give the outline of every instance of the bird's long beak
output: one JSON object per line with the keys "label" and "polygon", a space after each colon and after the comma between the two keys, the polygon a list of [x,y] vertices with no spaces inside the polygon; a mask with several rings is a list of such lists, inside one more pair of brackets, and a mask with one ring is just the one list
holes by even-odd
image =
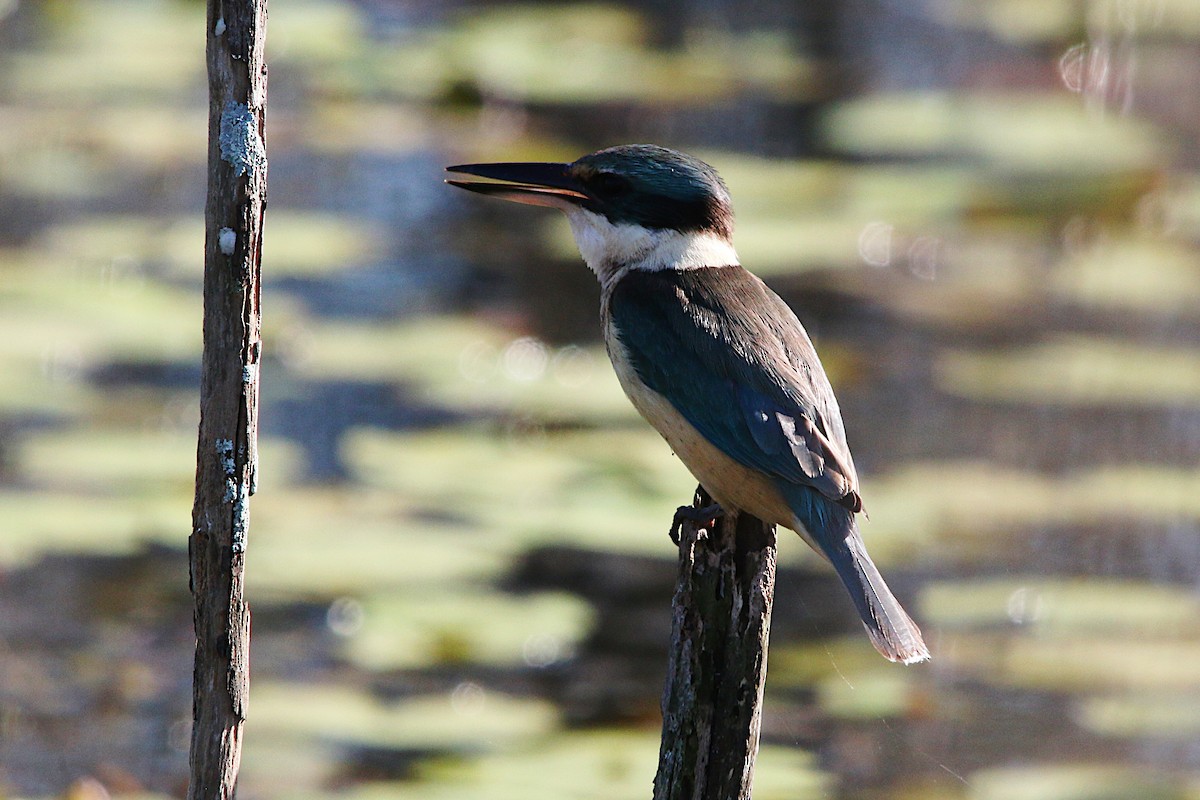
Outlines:
{"label": "bird's long beak", "polygon": [[445,180],[451,185],[483,194],[520,203],[563,209],[569,208],[589,199],[582,186],[568,171],[569,163],[500,163],[459,165],[447,167],[446,171],[487,178],[497,182]]}

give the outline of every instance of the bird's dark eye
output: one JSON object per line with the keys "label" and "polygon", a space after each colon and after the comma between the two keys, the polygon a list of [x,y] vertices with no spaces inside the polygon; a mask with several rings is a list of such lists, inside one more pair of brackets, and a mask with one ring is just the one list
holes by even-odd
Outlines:
{"label": "bird's dark eye", "polygon": [[606,197],[614,197],[624,193],[630,188],[629,181],[622,176],[609,172],[600,172],[594,176],[590,182],[593,190],[599,195]]}

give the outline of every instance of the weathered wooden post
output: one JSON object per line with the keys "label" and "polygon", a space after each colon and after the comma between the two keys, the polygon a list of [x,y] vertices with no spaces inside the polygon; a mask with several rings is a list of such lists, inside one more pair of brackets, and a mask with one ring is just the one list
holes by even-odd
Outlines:
{"label": "weathered wooden post", "polygon": [[260,354],[260,260],[267,173],[263,128],[267,78],[264,54],[267,0],[207,0],[207,60],[209,87],[209,134],[204,281],[203,352],[195,498],[189,555],[196,641],[194,671],[189,800],[224,800],[234,795],[240,761],[242,729],[246,714],[250,617],[244,597],[244,565],[249,519],[249,498],[255,491],[257,475],[256,445]]}
{"label": "weathered wooden post", "polygon": [[[658,770],[654,782],[654,800],[749,800],[758,745],[776,567],[776,530],[750,515],[729,513],[707,527],[685,520],[680,529],[680,565],[674,598],[671,650],[662,703],[663,729]],[[695,506],[701,509],[712,502],[702,488],[697,491]]]}

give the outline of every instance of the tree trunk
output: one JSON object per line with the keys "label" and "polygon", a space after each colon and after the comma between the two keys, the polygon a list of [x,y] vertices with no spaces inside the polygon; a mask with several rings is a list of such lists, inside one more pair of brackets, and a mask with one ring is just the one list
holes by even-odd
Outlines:
{"label": "tree trunk", "polygon": [[267,171],[263,129],[266,88],[265,46],[266,0],[208,0],[207,53],[210,99],[204,280],[203,351],[195,501],[189,552],[196,638],[189,800],[233,798],[240,760],[242,731],[247,706],[250,617],[244,598],[244,567],[249,517],[249,497],[254,493],[257,479],[257,431],[260,342],[260,260]]}
{"label": "tree trunk", "polygon": [[[654,800],[749,800],[758,744],[776,566],[776,529],[751,516],[729,512],[709,530],[687,520],[681,526],[679,575],[673,602],[672,647],[662,702],[663,730],[658,771],[654,783]],[[712,502],[702,488],[697,491],[696,508]]]}

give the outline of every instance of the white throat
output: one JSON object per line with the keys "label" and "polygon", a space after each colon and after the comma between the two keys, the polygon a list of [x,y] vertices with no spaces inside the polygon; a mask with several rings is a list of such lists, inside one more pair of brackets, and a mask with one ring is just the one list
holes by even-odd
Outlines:
{"label": "white throat", "polygon": [[740,263],[732,244],[721,236],[708,232],[682,232],[671,230],[654,230],[630,223],[613,224],[605,216],[577,207],[567,209],[567,215],[576,244],[584,260],[605,286],[629,270],[683,270],[707,267],[736,265]]}

